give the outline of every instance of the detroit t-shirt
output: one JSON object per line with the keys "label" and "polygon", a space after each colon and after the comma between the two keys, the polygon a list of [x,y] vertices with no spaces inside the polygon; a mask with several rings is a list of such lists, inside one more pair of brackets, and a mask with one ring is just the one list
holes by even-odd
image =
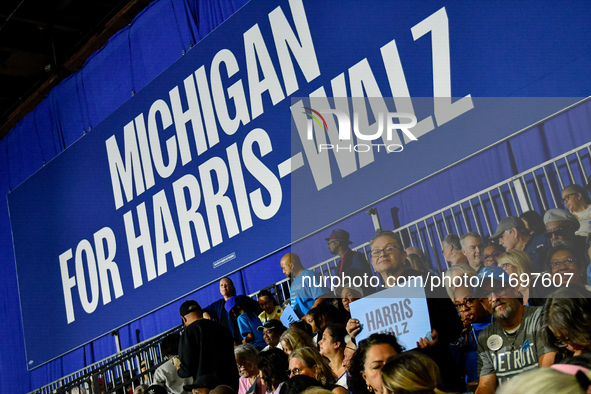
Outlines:
{"label": "detroit t-shirt", "polygon": [[541,307],[526,307],[519,328],[512,333],[507,333],[503,330],[498,321],[494,322],[481,332],[478,339],[478,375],[483,376],[495,373],[500,385],[515,375],[538,367],[538,360],[541,355],[554,351],[544,342],[541,333]]}

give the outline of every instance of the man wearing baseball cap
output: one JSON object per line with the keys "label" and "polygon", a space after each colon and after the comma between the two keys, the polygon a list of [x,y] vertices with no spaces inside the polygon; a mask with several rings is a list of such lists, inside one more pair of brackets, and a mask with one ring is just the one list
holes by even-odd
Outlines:
{"label": "man wearing baseball cap", "polygon": [[287,329],[280,320],[272,319],[260,326],[256,329],[263,332],[263,338],[267,345],[267,346],[261,350],[265,351],[275,347],[283,350],[283,349],[280,343],[280,337]]}
{"label": "man wearing baseball cap", "polygon": [[[368,280],[373,275],[370,265],[366,257],[363,253],[351,250],[349,246],[354,242],[349,241],[350,235],[347,231],[340,229],[334,229],[331,233],[329,237],[324,239],[328,242],[329,252],[334,255],[338,255],[340,259],[337,263],[337,275],[341,278],[343,274],[350,277],[352,281],[355,276],[362,278],[367,274]],[[370,294],[374,292],[372,288],[369,285],[365,291],[366,294]]]}
{"label": "man wearing baseball cap", "polygon": [[583,257],[585,266],[588,266],[590,262],[587,250],[586,238],[575,234],[580,227],[579,221],[572,213],[562,209],[551,209],[545,212],[543,219],[546,229],[545,237],[548,238],[553,246],[563,245],[571,248],[577,252]]}
{"label": "man wearing baseball cap", "polygon": [[542,335],[541,307],[528,307],[523,305],[517,288],[509,286],[509,277],[503,269],[497,266],[486,266],[478,274],[479,284],[476,288],[476,293],[481,299],[483,304],[491,313],[496,320],[481,332],[478,339],[478,387],[475,394],[493,394],[498,386],[517,374],[539,367],[549,366],[553,364],[555,354],[545,341]]}
{"label": "man wearing baseball cap", "polygon": [[495,233],[490,236],[490,240],[497,240],[499,244],[505,247],[506,251],[515,249],[523,251],[528,254],[534,267],[534,272],[542,272],[546,252],[549,248],[549,244],[543,235],[531,236],[530,231],[526,228],[524,223],[520,218],[512,216],[508,216],[501,221],[498,225]]}
{"label": "man wearing baseball cap", "polygon": [[233,337],[229,330],[213,320],[203,319],[203,311],[200,305],[194,300],[187,300],[180,306],[180,313],[183,323],[186,327],[179,344],[179,358],[176,363],[178,375],[183,378],[193,377],[195,383],[201,376],[210,375],[220,384],[224,384],[238,390],[238,372],[233,349]]}

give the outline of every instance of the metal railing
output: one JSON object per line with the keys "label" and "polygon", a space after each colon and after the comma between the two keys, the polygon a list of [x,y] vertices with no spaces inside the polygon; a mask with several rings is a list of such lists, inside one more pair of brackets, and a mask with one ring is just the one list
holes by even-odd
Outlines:
{"label": "metal railing", "polygon": [[534,210],[541,214],[551,208],[564,208],[561,201],[563,188],[573,183],[585,186],[591,171],[591,143],[587,143],[555,158],[520,173],[510,178],[412,222],[400,227],[404,247],[415,246],[420,247],[436,264],[439,270],[448,268],[441,252],[442,247],[441,242],[446,235],[452,233],[460,235],[469,231],[474,231],[482,235],[485,240],[495,231],[499,221],[508,216],[518,216],[524,212]]}
{"label": "metal railing", "polygon": [[185,328],[181,325],[106,358],[31,392],[37,394],[62,393],[103,393],[107,394],[116,392],[130,386],[134,389],[140,383],[151,384],[154,372],[163,362],[167,361],[166,356],[162,354],[161,343],[164,338],[173,333],[178,333]]}
{"label": "metal railing", "polygon": [[[535,210],[541,213],[550,208],[564,208],[560,204],[562,188],[572,183],[586,184],[586,180],[591,172],[591,143],[588,143],[499,183],[476,193],[397,229],[402,235],[404,247],[415,246],[420,247],[431,260],[435,262],[439,271],[447,268],[441,252],[441,241],[448,234],[453,233],[459,235],[469,231],[475,231],[481,234],[485,239],[494,232],[499,221],[509,215],[518,216],[527,210]],[[33,392],[41,394],[69,392],[74,387],[84,387],[88,393],[112,393],[129,385],[133,387],[141,381],[150,384],[153,373],[162,362],[166,361],[165,356],[161,354],[160,343],[168,335],[183,329],[179,326],[47,385]],[[267,288],[280,304],[289,299],[290,284],[287,278]],[[323,276],[335,274],[339,257],[337,256],[308,268]],[[369,241],[352,248],[365,254],[368,259]],[[249,295],[253,298],[257,292]]]}

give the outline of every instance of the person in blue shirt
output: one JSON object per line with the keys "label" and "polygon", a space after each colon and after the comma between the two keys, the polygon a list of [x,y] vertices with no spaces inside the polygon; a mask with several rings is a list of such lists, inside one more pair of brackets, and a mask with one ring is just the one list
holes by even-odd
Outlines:
{"label": "person in blue shirt", "polygon": [[225,304],[231,297],[236,296],[247,305],[247,307],[252,309],[258,314],[258,303],[249,297],[236,294],[236,289],[231,279],[226,277],[221,279],[219,283],[220,291],[222,298],[212,303],[203,309],[203,316],[208,319],[214,320],[221,324],[229,330],[237,344],[241,343],[242,339],[240,335],[235,317],[225,310]]}
{"label": "person in blue shirt", "polygon": [[298,255],[294,253],[288,253],[281,258],[280,262],[283,272],[287,277],[292,279],[290,290],[290,303],[295,313],[300,319],[307,314],[310,309],[318,306],[328,298],[328,292],[319,279],[322,278],[315,278],[315,274],[312,270],[305,270]]}
{"label": "person in blue shirt", "polygon": [[256,329],[263,324],[257,316],[242,299],[236,296],[233,296],[226,301],[225,306],[226,311],[231,315],[235,316],[243,345],[247,343],[251,344],[260,351],[266,346],[266,343],[262,332]]}
{"label": "person in blue shirt", "polygon": [[454,289],[454,305],[461,317],[464,327],[461,337],[457,343],[451,345],[452,354],[454,354],[459,373],[462,375],[462,379],[466,382],[468,391],[473,391],[471,389],[478,380],[477,365],[478,356],[477,347],[479,334],[485,328],[492,323],[492,317],[482,304],[480,299],[475,294],[473,286],[461,286]]}

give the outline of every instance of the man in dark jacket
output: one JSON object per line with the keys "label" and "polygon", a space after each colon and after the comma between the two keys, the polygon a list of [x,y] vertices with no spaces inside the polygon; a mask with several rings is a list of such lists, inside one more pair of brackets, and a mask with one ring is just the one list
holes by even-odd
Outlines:
{"label": "man in dark jacket", "polygon": [[[340,259],[337,264],[336,274],[341,278],[343,274],[352,280],[356,277],[362,278],[367,275],[365,283],[369,283],[369,279],[373,274],[369,263],[366,257],[363,253],[351,250],[349,246],[353,243],[349,240],[350,235],[347,231],[340,229],[334,229],[329,237],[325,239],[328,243],[329,252],[334,255],[338,255]],[[363,288],[364,294],[367,295],[374,293],[376,290],[369,286]],[[349,288],[353,285],[348,284]],[[347,287],[347,284],[342,285]]]}
{"label": "man in dark jacket", "polygon": [[238,372],[233,350],[233,339],[228,329],[213,321],[203,318],[203,311],[196,301],[191,300],[183,303],[180,308],[180,314],[186,328],[179,342],[179,362],[176,362],[179,377],[183,378],[192,377],[196,380],[200,375],[211,375],[221,384],[227,385],[238,391]]}

